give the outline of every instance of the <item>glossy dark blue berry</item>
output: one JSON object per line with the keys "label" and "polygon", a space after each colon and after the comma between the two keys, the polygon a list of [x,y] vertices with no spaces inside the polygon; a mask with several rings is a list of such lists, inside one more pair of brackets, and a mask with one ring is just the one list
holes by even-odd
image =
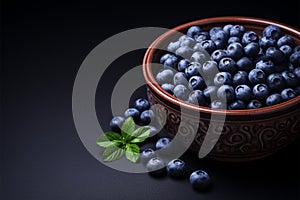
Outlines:
{"label": "glossy dark blue berry", "polygon": [[253,31],[248,31],[244,33],[242,39],[242,44],[245,46],[250,43],[253,42],[258,42],[259,40],[259,36]]}
{"label": "glossy dark blue berry", "polygon": [[195,76],[199,76],[201,71],[202,65],[200,63],[196,62],[191,62],[190,65],[189,64],[185,70],[186,77],[189,79],[190,77]]}
{"label": "glossy dark blue berry", "polygon": [[178,178],[183,178],[185,176],[186,172],[186,165],[184,161],[180,159],[175,159],[171,160],[167,165],[166,168],[168,173],[171,177]]}
{"label": "glossy dark blue berry", "polygon": [[146,165],[150,159],[156,157],[156,153],[153,149],[149,148],[148,148],[144,150],[143,150],[140,156],[140,159],[142,163]]}
{"label": "glossy dark blue berry", "polygon": [[226,109],[226,104],[223,102],[219,100],[213,100],[210,104],[210,106],[208,107],[215,109]]}
{"label": "glossy dark blue berry", "polygon": [[140,111],[140,113],[144,111],[145,110],[151,109],[150,108],[150,104],[148,100],[143,98],[138,98],[140,99],[135,100],[134,105],[133,107]]}
{"label": "glossy dark blue berry", "polygon": [[160,158],[159,157],[155,157],[153,158],[152,158],[147,162],[146,167],[150,175],[157,176],[161,176],[166,174],[165,162]]}
{"label": "glossy dark blue berry", "polygon": [[254,69],[250,71],[248,75],[248,78],[250,82],[254,85],[260,83],[264,83],[266,79],[266,76],[264,72],[260,69]]}
{"label": "glossy dark blue berry", "polygon": [[282,36],[282,37],[278,39],[277,44],[278,47],[280,47],[284,45],[287,45],[291,47],[294,47],[295,43],[293,38],[292,37],[288,35],[286,35]]}
{"label": "glossy dark blue berry", "polygon": [[231,24],[227,24],[223,27],[223,31],[225,31],[229,36],[230,34],[230,29],[234,26]]}
{"label": "glossy dark blue berry", "polygon": [[266,105],[269,106],[281,103],[283,102],[283,100],[280,94],[276,93],[274,93],[267,97],[266,101]]}
{"label": "glossy dark blue berry", "polygon": [[296,92],[291,88],[287,88],[283,90],[282,89],[281,96],[284,101],[286,101],[292,99],[297,96]]}
{"label": "glossy dark blue berry", "polygon": [[238,85],[235,89],[235,95],[236,99],[241,100],[247,102],[249,100],[250,100],[252,93],[252,92],[251,88],[247,85]]}
{"label": "glossy dark blue berry", "polygon": [[291,63],[295,66],[300,66],[300,51],[298,51],[294,52],[292,55],[291,53],[290,59],[289,59]]}
{"label": "glossy dark blue berry", "polygon": [[173,83],[173,78],[174,74],[173,70],[169,69],[165,69],[161,70],[161,71],[157,73],[156,77],[156,81],[160,84],[167,83]]}
{"label": "glossy dark blue berry", "polygon": [[225,84],[230,85],[232,84],[232,77],[230,73],[226,72],[220,72],[216,74],[214,78],[214,83],[216,86],[220,86]]}
{"label": "glossy dark blue berry", "polygon": [[209,177],[208,173],[202,170],[196,170],[198,171],[194,171],[190,176],[190,183],[191,183],[193,188],[201,191],[209,189],[211,186],[212,185],[210,175]]}
{"label": "glossy dark blue berry", "polygon": [[297,95],[300,95],[300,86],[296,87],[295,86],[294,90]]}
{"label": "glossy dark blue berry", "polygon": [[275,25],[270,25],[266,27],[265,27],[263,31],[263,36],[267,38],[279,39],[281,36],[281,31],[279,27]]}
{"label": "glossy dark blue berry", "polygon": [[237,68],[236,63],[233,59],[229,57],[224,57],[226,58],[222,58],[220,61],[218,66],[219,70],[225,72],[230,72],[228,73],[233,74],[235,73]]}
{"label": "glossy dark blue berry", "polygon": [[153,111],[151,110],[145,110],[141,113],[140,118],[140,124],[143,125],[149,125],[151,121],[152,123],[155,118],[155,115]]}
{"label": "glossy dark blue berry", "polygon": [[273,73],[268,76],[266,82],[267,80],[267,84],[269,88],[273,91],[280,91],[285,88],[285,81],[283,76],[279,73]]}
{"label": "glossy dark blue berry", "polygon": [[123,117],[119,116],[116,116],[112,118],[109,125],[111,130],[111,131],[119,133],[121,132],[121,129],[122,125],[125,120]]}
{"label": "glossy dark blue berry", "polygon": [[175,86],[173,90],[173,92],[174,96],[178,98],[183,100],[187,100],[188,96],[190,92],[190,90],[185,86],[180,84],[180,85]]}
{"label": "glossy dark blue berry", "polygon": [[243,47],[240,43],[232,43],[228,45],[226,53],[228,54],[226,55],[232,58],[235,60],[236,60],[240,59],[243,55],[244,54]]}
{"label": "glossy dark blue berry", "polygon": [[252,70],[253,68],[253,64],[252,60],[251,60],[247,57],[243,57],[241,58],[236,62],[237,68],[237,70],[242,71],[244,71],[248,72]]}
{"label": "glossy dark blue berry", "polygon": [[294,46],[293,52],[299,52],[300,50],[300,45],[299,45],[295,47]]}
{"label": "glossy dark blue berry", "polygon": [[229,38],[227,43],[229,44],[234,43],[241,43],[241,39],[238,37],[231,37]]}
{"label": "glossy dark blue berry", "polygon": [[171,141],[171,139],[166,137],[165,137],[158,139],[158,141],[156,143],[156,149],[159,150],[165,148],[169,145],[170,145]]}
{"label": "glossy dark blue berry", "polygon": [[204,40],[200,42],[200,46],[207,51],[207,53],[211,54],[212,52],[216,50],[216,46],[214,42],[211,40]]}
{"label": "glossy dark blue berry", "polygon": [[300,67],[298,67],[294,69],[293,72],[300,80]]}
{"label": "glossy dark blue berry", "polygon": [[246,106],[244,102],[240,100],[237,100],[228,105],[228,109],[231,110],[242,110],[246,108]]}
{"label": "glossy dark blue berry", "polygon": [[163,89],[169,93],[169,94],[173,95],[173,91],[175,86],[172,84],[169,83],[165,83],[161,85],[162,89]]}
{"label": "glossy dark blue berry", "polygon": [[232,79],[233,83],[234,86],[241,85],[247,85],[249,82],[248,77],[248,73],[245,71],[238,71],[233,77]]}
{"label": "glossy dark blue berry", "polygon": [[223,31],[222,27],[214,27],[210,29],[209,32],[210,37],[214,36],[217,32],[222,31]]}
{"label": "glossy dark blue berry", "polygon": [[241,37],[242,37],[245,31],[245,27],[241,25],[234,25],[230,30],[230,36]]}
{"label": "glossy dark blue berry", "polygon": [[222,49],[226,47],[229,36],[228,35],[225,31],[221,30],[220,30],[215,33],[216,34],[211,35],[211,39],[215,44],[217,49]]}
{"label": "glossy dark blue berry", "polygon": [[189,83],[188,84],[190,89],[193,90],[201,90],[205,89],[206,85],[204,79],[200,76],[193,76],[189,79]]}
{"label": "glossy dark blue berry", "polygon": [[129,108],[124,112],[124,116],[125,118],[132,117],[133,119],[136,123],[139,122],[140,113],[139,110],[138,110],[135,108]]}
{"label": "glossy dark blue berry", "polygon": [[277,43],[275,39],[271,38],[261,37],[259,41],[259,44],[262,49],[265,50],[270,47],[276,47]]}
{"label": "glossy dark blue berry", "polygon": [[210,37],[208,32],[200,32],[200,33],[194,36],[194,38],[196,42],[200,42],[204,40],[208,40]]}
{"label": "glossy dark blue berry", "polygon": [[177,70],[180,72],[184,72],[186,68],[190,63],[191,62],[187,59],[181,59],[178,64],[177,66]]}
{"label": "glossy dark blue berry", "polygon": [[206,101],[203,91],[199,90],[195,90],[193,91],[189,94],[188,101],[189,103],[197,105],[204,106],[206,105]]}
{"label": "glossy dark blue berry", "polygon": [[173,83],[175,86],[180,84],[185,85],[187,85],[188,81],[186,76],[185,73],[181,72],[177,72],[176,74],[175,72],[173,79]]}
{"label": "glossy dark blue berry", "polygon": [[264,71],[265,75],[266,73],[267,75],[275,72],[275,67],[273,62],[269,59],[263,59],[258,62],[256,64],[255,68]]}
{"label": "glossy dark blue berry", "polygon": [[217,49],[219,50],[215,50],[211,55],[211,60],[216,61],[217,63],[223,58],[227,56],[226,52],[225,50]]}
{"label": "glossy dark blue berry", "polygon": [[263,107],[263,105],[259,100],[253,99],[255,100],[251,100],[247,105],[247,108],[250,109],[255,109]]}
{"label": "glossy dark blue berry", "polygon": [[255,85],[252,90],[253,98],[256,99],[260,100],[264,102],[265,100],[269,95],[270,94],[268,86],[265,84],[262,83]]}
{"label": "glossy dark blue berry", "polygon": [[194,36],[200,34],[201,32],[201,28],[198,26],[191,26],[187,31],[186,35],[192,38],[194,38]]}
{"label": "glossy dark blue berry", "polygon": [[287,45],[283,45],[280,47],[280,51],[284,54],[285,58],[285,59],[289,59],[290,55],[294,52],[293,51],[292,47],[291,47]]}
{"label": "glossy dark blue berry", "polygon": [[284,71],[281,73],[284,79],[287,86],[290,87],[294,87],[298,86],[300,82],[300,78],[299,78],[291,71]]}
{"label": "glossy dark blue berry", "polygon": [[222,102],[226,101],[228,103],[232,102],[235,98],[235,92],[233,87],[229,85],[222,85],[222,87],[221,85],[217,91],[217,96]]}
{"label": "glossy dark blue berry", "polygon": [[285,56],[284,53],[275,47],[269,47],[266,51],[266,56],[270,59],[275,63],[279,63],[284,61],[285,60]]}
{"label": "glossy dark blue berry", "polygon": [[165,67],[175,68],[176,70],[177,66],[177,65],[179,61],[179,60],[177,56],[172,55],[172,56],[166,59],[164,63],[163,63]]}
{"label": "glossy dark blue berry", "polygon": [[251,58],[255,57],[259,54],[260,50],[260,47],[258,43],[253,42],[248,44],[244,47],[244,54],[249,57]]}

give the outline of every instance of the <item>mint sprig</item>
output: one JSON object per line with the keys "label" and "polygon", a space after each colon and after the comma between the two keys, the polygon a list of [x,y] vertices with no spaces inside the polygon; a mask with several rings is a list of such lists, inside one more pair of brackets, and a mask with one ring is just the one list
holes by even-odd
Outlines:
{"label": "mint sprig", "polygon": [[130,161],[134,163],[138,161],[140,154],[140,147],[135,143],[139,143],[145,141],[149,137],[150,133],[150,128],[142,126],[136,129],[136,125],[132,117],[128,117],[124,122],[121,128],[121,134],[114,132],[107,132],[98,137],[96,143],[100,146],[105,148],[102,154],[103,161],[109,162],[120,159],[124,156]]}

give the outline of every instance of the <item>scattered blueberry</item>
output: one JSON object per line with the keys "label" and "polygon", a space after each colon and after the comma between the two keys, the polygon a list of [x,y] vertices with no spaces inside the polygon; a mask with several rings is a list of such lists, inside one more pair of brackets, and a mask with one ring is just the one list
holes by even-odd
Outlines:
{"label": "scattered blueberry", "polygon": [[124,116],[125,118],[132,117],[133,119],[136,123],[139,122],[140,113],[139,110],[138,110],[135,108],[129,108],[124,112]]}
{"label": "scattered blueberry", "polygon": [[109,125],[110,125],[110,129],[114,132],[120,133],[121,131],[121,127],[123,123],[125,120],[123,117],[119,116],[116,116],[112,118]]}
{"label": "scattered blueberry", "polygon": [[171,143],[171,139],[166,137],[162,138],[160,138],[156,143],[156,149],[159,150],[165,148]]}
{"label": "scattered blueberry", "polygon": [[185,162],[179,159],[175,159],[171,160],[167,165],[166,168],[169,175],[176,178],[183,178],[185,176],[186,170],[186,166]]}
{"label": "scattered blueberry", "polygon": [[135,100],[134,104],[134,108],[135,108],[141,112],[145,110],[151,109],[150,108],[150,104],[148,100],[143,98],[138,98],[140,99]]}
{"label": "scattered blueberry", "polygon": [[194,188],[198,190],[202,190],[201,191],[209,189],[211,186],[211,181],[210,177],[207,172],[206,172],[202,170],[196,170],[198,171],[194,171],[190,176],[190,182]]}
{"label": "scattered blueberry", "polygon": [[158,157],[153,157],[155,158],[152,158],[147,162],[146,167],[150,175],[157,176],[165,175],[166,173],[165,163],[162,159]]}
{"label": "scattered blueberry", "polygon": [[154,112],[151,110],[145,110],[141,113],[140,118],[140,123],[143,125],[149,125],[151,121],[153,121],[155,116]]}
{"label": "scattered blueberry", "polygon": [[148,148],[144,150],[143,150],[140,156],[140,159],[142,163],[146,165],[150,159],[156,157],[156,153],[153,149],[149,148]]}

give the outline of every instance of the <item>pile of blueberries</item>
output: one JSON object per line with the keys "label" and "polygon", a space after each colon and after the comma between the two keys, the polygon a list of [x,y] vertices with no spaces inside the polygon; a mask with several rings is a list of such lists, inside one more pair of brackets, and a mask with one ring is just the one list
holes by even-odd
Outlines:
{"label": "pile of blueberries", "polygon": [[[164,134],[160,134],[155,125],[155,116],[154,112],[150,108],[150,104],[148,100],[143,98],[139,98],[134,101],[133,106],[129,108],[124,112],[124,116],[116,116],[111,119],[110,124],[110,128],[112,131],[120,133],[120,128],[127,117],[132,117],[136,124],[149,127],[151,131],[150,136],[146,141],[141,147],[141,151],[140,162],[144,164],[149,172],[149,174],[156,177],[163,176],[167,174],[174,178],[182,179],[186,177],[188,173],[187,167],[185,162],[178,158],[165,163],[163,156],[156,152],[155,150],[159,150],[164,148],[168,148],[172,141],[172,139]],[[207,172],[203,170],[195,170],[190,175],[190,182],[194,189],[202,191],[207,190],[211,188],[211,179]],[[155,138],[155,148],[147,146],[148,139],[152,139]]]}
{"label": "pile of blueberries", "polygon": [[300,94],[300,45],[297,46],[293,38],[288,35],[284,35],[279,27],[275,25],[270,25],[264,28],[261,36],[251,30],[246,30],[244,26],[228,24],[222,27],[214,27],[207,31],[202,30],[200,26],[193,26],[189,27],[185,35],[182,35],[177,41],[169,43],[167,48],[168,52],[164,54],[160,57],[160,62],[163,66],[155,75],[157,81],[165,91],[180,99],[193,104],[214,108],[233,110],[251,109],[274,105],[291,99]]}

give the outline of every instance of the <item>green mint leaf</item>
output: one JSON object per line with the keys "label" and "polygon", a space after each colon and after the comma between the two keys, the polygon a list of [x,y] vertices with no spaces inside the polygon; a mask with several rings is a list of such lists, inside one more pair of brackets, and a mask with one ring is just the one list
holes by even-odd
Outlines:
{"label": "green mint leaf", "polygon": [[[137,143],[145,141],[149,136],[151,131],[149,128],[145,127],[141,127],[139,128],[134,131],[136,138],[134,138],[129,142],[132,143]],[[135,133],[136,132],[138,133]]]}
{"label": "green mint leaf", "polygon": [[133,144],[127,144],[126,147],[126,151],[125,155],[128,160],[134,163],[136,163],[139,158],[140,154],[140,150],[138,146],[139,145]]}
{"label": "green mint leaf", "polygon": [[119,146],[122,144],[121,138],[122,140],[122,138],[120,134],[113,132],[108,132],[101,135],[101,136],[97,138],[96,142],[99,146],[103,147],[107,147],[112,145]]}
{"label": "green mint leaf", "polygon": [[135,123],[132,117],[130,117],[126,119],[123,124],[121,128],[121,133],[123,137],[123,140],[126,141],[130,141],[132,138],[131,134],[134,132],[135,127]]}
{"label": "green mint leaf", "polygon": [[117,160],[124,156],[125,152],[125,150],[116,146],[112,145],[114,146],[110,146],[106,148],[103,152],[102,157],[103,157],[103,161],[107,162],[111,162],[112,161]]}

